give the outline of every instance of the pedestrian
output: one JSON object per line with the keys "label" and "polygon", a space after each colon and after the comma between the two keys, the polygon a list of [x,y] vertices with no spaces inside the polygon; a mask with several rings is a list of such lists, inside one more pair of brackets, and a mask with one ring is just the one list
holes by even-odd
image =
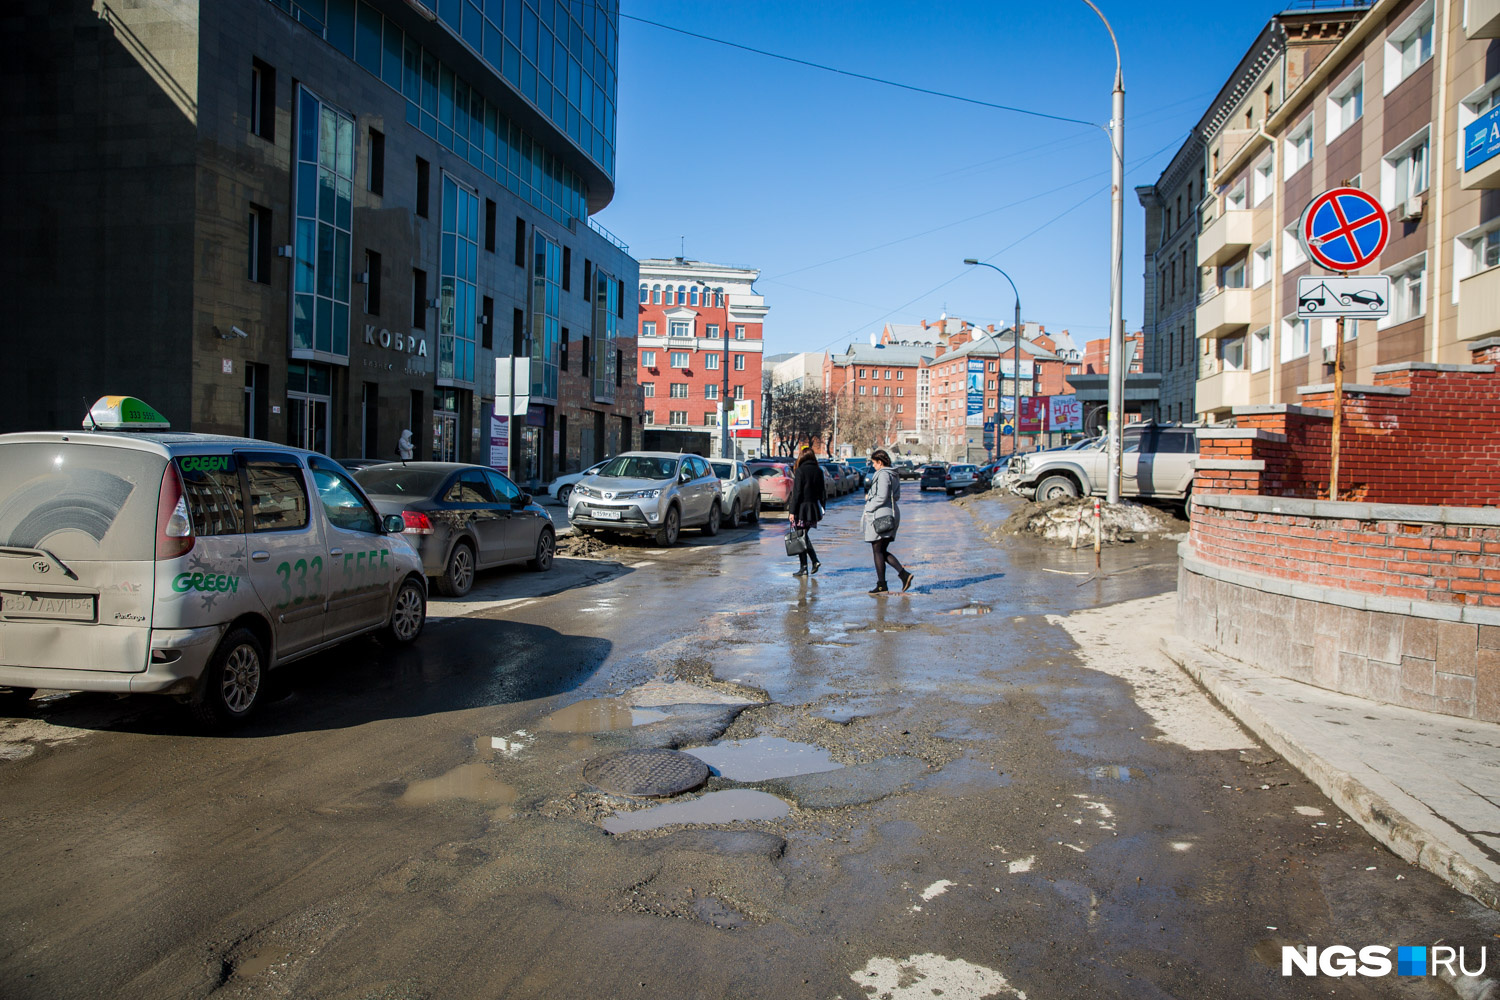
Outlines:
{"label": "pedestrian", "polygon": [[889,547],[896,535],[900,521],[899,498],[900,490],[898,474],[892,469],[890,455],[884,449],[878,449],[870,456],[875,472],[866,496],[862,521],[863,539],[872,544],[877,583],[869,593],[875,595],[887,593],[886,574],[887,565],[895,569],[902,583],[901,592],[907,592],[915,575],[905,569],[898,559],[889,553]]}
{"label": "pedestrian", "polygon": [[788,505],[791,529],[801,534],[805,547],[799,554],[800,568],[793,575],[799,577],[817,573],[821,566],[809,535],[810,530],[818,524],[822,517],[826,501],[824,473],[809,445],[802,445],[794,469],[794,482]]}
{"label": "pedestrian", "polygon": [[412,439],[412,433],[410,429],[405,429],[401,432],[396,451],[399,459],[404,462],[410,460],[414,457],[414,445]]}

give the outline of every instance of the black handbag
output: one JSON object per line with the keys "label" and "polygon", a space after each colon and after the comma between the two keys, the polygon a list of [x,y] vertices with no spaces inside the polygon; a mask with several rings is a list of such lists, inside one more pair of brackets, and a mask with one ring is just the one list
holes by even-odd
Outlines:
{"label": "black handbag", "polygon": [[805,554],[808,548],[805,530],[794,530],[788,532],[785,538],[785,547],[787,556],[797,556]]}
{"label": "black handbag", "polygon": [[894,534],[896,527],[896,522],[895,517],[891,514],[881,514],[872,519],[871,526],[876,534],[883,537]]}

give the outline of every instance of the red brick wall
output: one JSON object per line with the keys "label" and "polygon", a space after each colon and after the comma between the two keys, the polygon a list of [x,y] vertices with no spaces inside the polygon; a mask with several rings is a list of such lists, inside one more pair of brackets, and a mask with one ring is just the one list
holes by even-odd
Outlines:
{"label": "red brick wall", "polygon": [[1192,515],[1192,548],[1203,561],[1278,578],[1390,598],[1500,608],[1500,528],[1308,517],[1221,509],[1198,504]]}

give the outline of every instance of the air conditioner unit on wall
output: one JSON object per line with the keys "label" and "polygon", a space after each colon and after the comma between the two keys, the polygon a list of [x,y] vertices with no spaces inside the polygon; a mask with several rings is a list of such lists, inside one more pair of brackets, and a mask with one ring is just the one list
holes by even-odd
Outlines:
{"label": "air conditioner unit on wall", "polygon": [[1323,363],[1332,365],[1336,363],[1336,345],[1330,345],[1322,347],[1322,357]]}
{"label": "air conditioner unit on wall", "polygon": [[1420,219],[1425,207],[1425,195],[1416,195],[1397,206],[1396,214],[1400,222],[1414,222]]}

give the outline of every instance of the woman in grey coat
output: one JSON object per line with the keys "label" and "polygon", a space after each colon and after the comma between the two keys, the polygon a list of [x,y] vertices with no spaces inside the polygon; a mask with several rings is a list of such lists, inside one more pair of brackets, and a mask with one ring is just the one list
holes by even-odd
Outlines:
{"label": "woman in grey coat", "polygon": [[[876,470],[866,495],[862,520],[863,539],[872,545],[878,584],[868,593],[875,595],[887,593],[886,574],[887,565],[895,569],[902,584],[901,591],[905,592],[910,588],[914,575],[905,569],[898,559],[889,553],[889,545],[894,539],[900,523],[899,497],[900,491],[898,474],[891,468],[891,458],[882,448],[871,455],[871,461]],[[877,530],[876,521],[882,521],[880,527],[890,529],[885,531]],[[888,517],[890,524],[883,523]]]}

